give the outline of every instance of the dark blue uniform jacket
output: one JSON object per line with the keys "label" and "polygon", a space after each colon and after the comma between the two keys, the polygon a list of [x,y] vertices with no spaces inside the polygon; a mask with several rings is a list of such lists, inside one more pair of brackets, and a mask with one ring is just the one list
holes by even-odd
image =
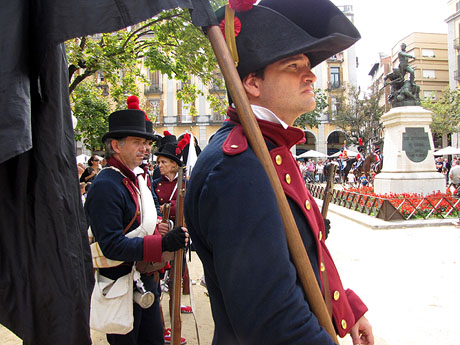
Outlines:
{"label": "dark blue uniform jacket", "polygon": [[[194,246],[203,263],[215,325],[214,344],[291,344],[333,344],[332,340],[311,312],[306,300],[288,249],[283,225],[273,190],[264,169],[252,150],[248,146],[240,124],[235,122],[226,122],[201,154],[194,168],[185,200],[185,218]],[[339,335],[344,336],[367,308],[351,290],[344,291],[332,260],[324,243],[324,224],[315,202],[306,189],[298,167],[289,150],[291,146],[304,138],[303,131],[290,127],[286,131],[279,125],[263,121],[259,122],[284,189],[318,281],[322,285],[322,271],[327,268],[329,279],[330,294],[340,297],[333,301],[334,322]],[[233,113],[232,120],[238,121]]]}

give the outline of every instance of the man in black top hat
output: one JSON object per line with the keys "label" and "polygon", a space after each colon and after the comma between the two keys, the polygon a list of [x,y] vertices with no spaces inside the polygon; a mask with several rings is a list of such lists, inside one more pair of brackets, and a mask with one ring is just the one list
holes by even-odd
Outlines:
{"label": "man in black top hat", "polygon": [[[215,324],[213,344],[314,344],[318,345],[333,344],[333,340],[319,324],[306,299],[289,252],[282,220],[273,190],[262,166],[249,146],[235,108],[231,106],[227,113],[230,118],[214,136],[212,141],[202,152],[193,170],[185,201],[185,217],[195,248],[203,263]],[[325,226],[318,207],[306,188],[298,167],[290,151],[291,147],[305,139],[304,132],[291,126],[297,117],[315,108],[313,84],[317,79],[311,69],[329,57],[351,46],[359,37],[359,33],[338,8],[327,0],[263,0],[256,6],[250,1],[231,2],[232,8],[222,8],[217,13],[245,90],[266,142],[317,279],[331,314],[337,332],[341,337],[351,333],[354,344],[373,345],[373,336],[370,324],[363,315],[368,309],[353,291],[344,288],[325,243]]]}
{"label": "man in black top hat", "polygon": [[[98,274],[110,279],[115,280],[130,273],[136,262],[162,262],[162,251],[174,251],[184,247],[188,241],[188,234],[185,228],[175,228],[162,237],[156,226],[157,218],[151,193],[143,176],[136,176],[133,171],[141,163],[145,153],[146,141],[151,138],[151,134],[146,132],[144,112],[131,109],[114,112],[109,117],[109,132],[104,135],[103,140],[106,147],[106,155],[108,167],[102,170],[89,191],[85,205],[85,212],[95,238],[106,258],[124,262],[117,266],[100,266]],[[132,331],[126,334],[107,334],[107,339],[110,344],[164,344],[163,329],[158,298],[155,298],[153,305],[145,309],[133,302],[134,323]],[[153,292],[155,296],[159,296],[153,275],[140,273],[145,290]]]}

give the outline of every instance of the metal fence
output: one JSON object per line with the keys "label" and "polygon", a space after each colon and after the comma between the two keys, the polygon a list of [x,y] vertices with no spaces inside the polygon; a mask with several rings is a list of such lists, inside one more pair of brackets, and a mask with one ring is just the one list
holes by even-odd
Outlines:
{"label": "metal fence", "polygon": [[[331,203],[362,213],[382,219],[386,221],[393,220],[425,219],[432,218],[438,218],[443,219],[448,218],[459,217],[460,209],[460,199],[454,196],[443,194],[437,194],[426,196],[406,196],[384,197],[364,193],[362,194],[351,191],[334,189],[332,193]],[[306,184],[313,197],[320,199],[324,199],[325,187],[317,184]]]}

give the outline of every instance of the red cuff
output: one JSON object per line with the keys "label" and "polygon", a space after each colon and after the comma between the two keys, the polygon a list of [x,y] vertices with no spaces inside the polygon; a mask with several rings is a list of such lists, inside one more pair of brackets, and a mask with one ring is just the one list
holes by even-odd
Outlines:
{"label": "red cuff", "polygon": [[143,261],[152,262],[161,262],[162,260],[162,251],[161,240],[162,240],[161,236],[158,231],[153,234],[155,235],[149,235],[144,237],[144,250]]}
{"label": "red cuff", "polygon": [[367,307],[360,298],[353,290],[347,288],[346,292],[347,298],[352,310],[355,319],[355,323],[368,311]]}

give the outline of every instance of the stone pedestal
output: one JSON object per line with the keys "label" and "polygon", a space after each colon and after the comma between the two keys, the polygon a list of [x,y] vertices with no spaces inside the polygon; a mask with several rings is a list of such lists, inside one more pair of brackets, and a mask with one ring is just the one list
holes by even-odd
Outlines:
{"label": "stone pedestal", "polygon": [[429,126],[432,120],[432,113],[419,106],[395,107],[381,117],[384,128],[384,134],[383,165],[382,170],[374,179],[374,190],[376,194],[397,193],[417,193],[425,195],[438,191],[445,192],[445,177],[436,171],[433,153],[434,149],[431,131]]}

